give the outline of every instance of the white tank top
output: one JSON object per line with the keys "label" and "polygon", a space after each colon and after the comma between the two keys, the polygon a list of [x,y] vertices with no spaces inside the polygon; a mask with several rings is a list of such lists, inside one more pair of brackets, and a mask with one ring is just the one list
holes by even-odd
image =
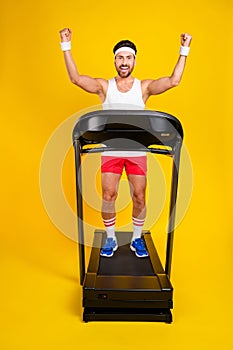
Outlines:
{"label": "white tank top", "polygon": [[[136,109],[144,109],[145,105],[142,96],[141,84],[140,80],[134,78],[134,82],[132,88],[127,92],[121,92],[118,90],[115,78],[113,78],[108,81],[108,88],[106,98],[103,104],[103,109],[125,109],[129,110]],[[102,156],[130,157],[146,156],[146,152],[131,151],[127,152],[121,151],[108,151],[102,153]]]}

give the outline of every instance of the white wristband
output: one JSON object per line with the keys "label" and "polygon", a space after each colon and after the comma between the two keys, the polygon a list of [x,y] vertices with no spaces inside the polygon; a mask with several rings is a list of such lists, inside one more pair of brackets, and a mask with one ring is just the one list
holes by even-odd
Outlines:
{"label": "white wristband", "polygon": [[60,43],[61,47],[62,52],[63,51],[67,51],[71,50],[71,41],[67,41],[69,42],[62,42]]}
{"label": "white wristband", "polygon": [[180,49],[180,55],[185,56],[187,57],[189,53],[190,49],[190,47],[186,46],[181,46]]}

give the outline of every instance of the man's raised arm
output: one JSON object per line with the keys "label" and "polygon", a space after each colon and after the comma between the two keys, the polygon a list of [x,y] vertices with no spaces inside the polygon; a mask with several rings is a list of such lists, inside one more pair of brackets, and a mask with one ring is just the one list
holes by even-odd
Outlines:
{"label": "man's raised arm", "polygon": [[70,29],[66,28],[60,31],[61,43],[61,48],[64,54],[64,58],[67,71],[71,82],[86,91],[90,93],[98,94],[100,96],[101,100],[104,100],[104,85],[108,83],[103,79],[96,79],[86,75],[81,75],[78,71],[75,63],[72,56],[71,51],[71,37],[72,33]]}
{"label": "man's raised arm", "polygon": [[171,75],[172,76],[163,77],[156,80],[146,80],[143,82],[144,86],[144,91],[146,91],[145,95],[146,95],[147,99],[149,96],[159,94],[164,92],[170,89],[171,88],[175,87],[180,83],[184,70],[187,56],[188,56],[190,45],[192,38],[190,35],[185,33],[186,34],[181,34],[181,41],[180,54],[179,58]]}

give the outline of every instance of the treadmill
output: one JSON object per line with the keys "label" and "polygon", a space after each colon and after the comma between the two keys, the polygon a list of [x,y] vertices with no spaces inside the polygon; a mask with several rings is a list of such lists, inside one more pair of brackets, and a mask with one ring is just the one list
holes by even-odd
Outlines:
{"label": "treadmill", "polygon": [[[77,211],[80,283],[83,287],[83,321],[154,321],[172,323],[173,293],[173,288],[170,280],[177,194],[180,154],[183,138],[183,130],[180,121],[172,115],[162,112],[150,110],[98,110],[81,115],[73,130],[73,142],[75,154]],[[166,260],[163,267],[149,231],[143,231],[143,237],[149,254],[148,258],[138,258],[129,248],[132,232],[116,232],[119,247],[112,258],[100,257],[100,250],[106,238],[105,230],[95,230],[88,268],[85,267],[85,237],[83,223],[82,172],[82,154],[104,152],[112,150],[120,150],[125,152],[134,150],[164,155],[173,158],[171,181],[170,206],[167,234]]]}

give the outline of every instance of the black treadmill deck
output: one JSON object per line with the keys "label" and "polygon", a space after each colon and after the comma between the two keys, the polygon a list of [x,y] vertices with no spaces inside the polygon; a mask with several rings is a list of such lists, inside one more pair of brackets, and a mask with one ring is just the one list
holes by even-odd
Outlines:
{"label": "black treadmill deck", "polygon": [[172,319],[171,313],[173,288],[168,278],[165,273],[155,248],[149,231],[145,232],[143,236],[150,256],[147,258],[138,258],[130,249],[131,232],[116,232],[119,247],[112,258],[100,257],[100,249],[105,239],[105,231],[95,231],[94,242],[91,254],[90,261],[83,287],[83,300],[84,312],[83,317],[84,321],[104,320],[141,321],[162,321],[170,323]]}
{"label": "black treadmill deck", "polygon": [[[119,233],[118,231],[117,235],[118,249],[111,258],[104,257],[100,257],[99,262],[99,268],[97,273],[98,275],[121,276],[154,276],[155,274],[151,262],[149,258],[136,258],[134,252],[130,248],[130,244],[131,234],[125,232]],[[103,246],[106,238],[106,234],[102,234],[102,241],[101,246]]]}

